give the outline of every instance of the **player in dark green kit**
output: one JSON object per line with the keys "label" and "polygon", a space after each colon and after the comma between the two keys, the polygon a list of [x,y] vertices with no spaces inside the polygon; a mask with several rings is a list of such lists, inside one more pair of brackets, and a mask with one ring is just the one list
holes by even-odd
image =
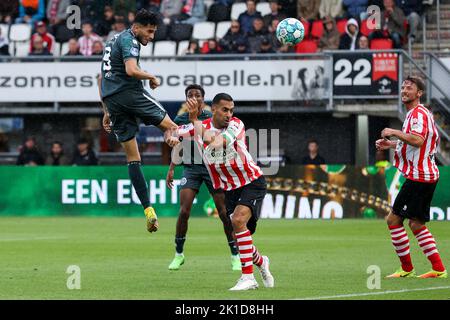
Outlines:
{"label": "player in dark green kit", "polygon": [[156,77],[140,69],[139,58],[141,45],[146,46],[154,37],[160,19],[155,13],[142,9],[137,14],[134,22],[130,28],[117,35],[105,45],[101,69],[102,75],[100,79],[100,91],[104,113],[103,126],[107,132],[113,132],[124,149],[126,154],[130,179],[144,209],[147,225],[147,231],[152,232],[156,231],[159,227],[155,211],[150,204],[148,187],[141,169],[141,159],[135,137],[139,129],[138,118],[147,125],[155,125],[164,132],[165,141],[172,147],[179,143],[178,139],[172,136],[172,132],[178,127],[169,117],[163,106],[144,89],[143,81],[149,80],[150,87],[155,90],[160,84]]}
{"label": "player in dark green kit", "polygon": [[[193,202],[202,184],[205,183],[213,199],[223,224],[228,243],[231,253],[231,258],[232,270],[241,270],[241,264],[237,247],[234,239],[232,226],[225,207],[225,196],[222,190],[215,190],[207,169],[203,163],[202,157],[193,141],[185,140],[177,148],[183,147],[183,176],[180,183],[180,210],[177,222],[175,239],[176,251],[175,256],[169,267],[170,270],[178,270],[185,260],[183,251],[188,227],[188,222]],[[199,85],[194,84],[188,86],[185,90],[186,99],[195,99],[200,107],[198,119],[204,120],[212,117],[212,113],[203,108],[205,92],[203,88]],[[178,161],[173,159],[170,165],[166,178],[167,186],[172,190],[173,184],[174,169]],[[186,112],[174,118],[174,122],[178,125],[190,124],[189,113]],[[172,154],[175,156],[176,151]]]}

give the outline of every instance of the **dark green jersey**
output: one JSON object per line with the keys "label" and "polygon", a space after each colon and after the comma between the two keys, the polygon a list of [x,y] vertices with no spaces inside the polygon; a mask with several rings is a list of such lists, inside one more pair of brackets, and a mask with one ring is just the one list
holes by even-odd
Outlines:
{"label": "dark green jersey", "polygon": [[[183,164],[185,165],[202,164],[203,162],[202,156],[199,152],[198,148],[192,140],[187,140],[182,142],[183,144]],[[189,113],[185,112],[174,119],[175,124],[179,126],[189,124],[190,122],[189,117]],[[201,121],[208,119],[212,117],[212,113],[207,110],[203,110],[201,114],[197,117]],[[190,147],[190,152],[186,150],[188,143]]]}
{"label": "dark green jersey", "polygon": [[135,91],[144,91],[143,85],[142,81],[129,76],[126,74],[125,61],[131,58],[136,59],[139,66],[140,48],[140,43],[135,37],[131,29],[127,29],[106,43],[101,67],[102,77],[101,90],[102,98],[109,96],[122,91],[131,89]]}

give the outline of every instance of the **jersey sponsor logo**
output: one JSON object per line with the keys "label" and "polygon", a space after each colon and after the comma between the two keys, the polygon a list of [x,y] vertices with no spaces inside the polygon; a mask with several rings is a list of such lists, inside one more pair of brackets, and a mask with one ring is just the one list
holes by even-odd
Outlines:
{"label": "jersey sponsor logo", "polygon": [[139,51],[138,49],[133,47],[133,48],[130,49],[130,54],[133,56],[137,56],[139,55]]}
{"label": "jersey sponsor logo", "polygon": [[216,150],[216,149],[206,147],[205,151],[205,155],[208,162],[212,164],[218,164],[227,163],[231,161],[237,157],[237,153],[235,149],[233,147],[229,147],[225,149]]}

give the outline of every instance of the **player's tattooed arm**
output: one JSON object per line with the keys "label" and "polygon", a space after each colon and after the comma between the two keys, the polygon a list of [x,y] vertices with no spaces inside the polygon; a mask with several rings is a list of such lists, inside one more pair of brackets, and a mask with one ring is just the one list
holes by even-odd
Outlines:
{"label": "player's tattooed arm", "polygon": [[418,148],[422,146],[424,142],[424,138],[421,136],[415,134],[411,134],[405,133],[399,130],[389,128],[385,128],[380,135],[384,138],[396,137],[397,138],[403,142]]}
{"label": "player's tattooed arm", "polygon": [[125,61],[125,67],[127,75],[131,77],[135,78],[139,80],[149,80],[150,87],[153,89],[157,88],[160,84],[159,79],[145,71],[141,70],[137,64],[137,60],[133,58],[130,58]]}

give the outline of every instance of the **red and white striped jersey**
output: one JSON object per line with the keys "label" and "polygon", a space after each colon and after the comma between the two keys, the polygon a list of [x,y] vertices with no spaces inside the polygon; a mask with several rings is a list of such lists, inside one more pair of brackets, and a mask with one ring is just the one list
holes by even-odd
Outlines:
{"label": "red and white striped jersey", "polygon": [[184,137],[193,137],[201,149],[202,157],[211,177],[214,189],[222,189],[226,191],[237,189],[246,185],[259,178],[263,173],[261,169],[256,164],[251,155],[247,150],[245,130],[243,122],[234,116],[230,121],[228,127],[222,129],[218,129],[213,126],[212,118],[207,119],[202,122],[204,128],[217,133],[217,135],[221,134],[226,141],[226,147],[220,150],[209,148],[203,141],[200,135],[194,136],[194,124],[190,124],[179,126],[178,131],[178,135]]}
{"label": "red and white striped jersey", "polygon": [[421,104],[409,111],[403,124],[402,131],[407,134],[412,134],[420,136],[424,139],[423,145],[419,148],[409,145],[398,140],[394,156],[394,166],[398,168],[406,178],[414,181],[430,183],[435,182],[439,179],[439,171],[435,161],[435,155],[439,141],[439,135],[431,112]]}

